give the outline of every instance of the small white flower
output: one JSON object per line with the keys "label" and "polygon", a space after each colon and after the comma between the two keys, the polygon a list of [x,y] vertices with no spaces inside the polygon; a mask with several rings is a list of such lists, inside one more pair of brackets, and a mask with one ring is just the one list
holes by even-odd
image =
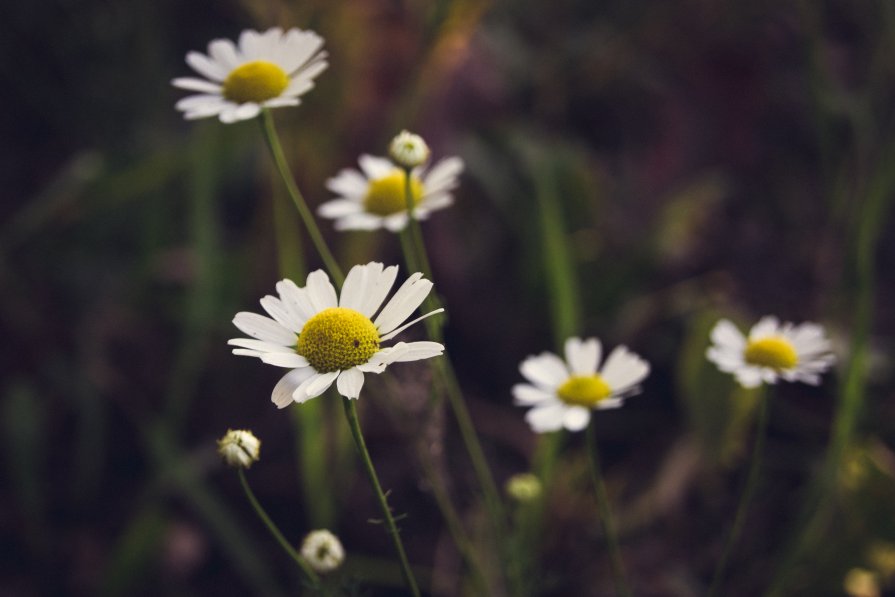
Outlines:
{"label": "small white flower", "polygon": [[228,340],[235,347],[233,354],[260,358],[265,363],[291,369],[274,388],[271,400],[281,409],[294,402],[302,403],[324,393],[335,381],[339,394],[356,400],[364,382],[364,373],[381,373],[391,363],[425,359],[443,354],[444,346],[431,341],[401,342],[388,348],[380,344],[391,339],[411,325],[444,309],[438,309],[407,323],[403,323],[422,303],[434,285],[419,273],[412,274],[380,311],[380,307],[395,282],[398,266],[385,267],[381,263],[353,266],[348,273],[339,298],[327,275],[320,269],[309,274],[306,287],[300,288],[287,278],[276,284],[279,297],[267,296],[259,301],[270,317],[248,312],[239,312],[232,321],[240,330],[252,337]]}
{"label": "small white flower", "polygon": [[706,357],[716,364],[721,371],[733,374],[744,388],[755,388],[763,383],[774,384],[781,378],[787,381],[799,381],[813,385],[820,384],[820,374],[826,371],[835,362],[835,358],[830,352],[830,341],[825,337],[823,327],[813,323],[793,324],[788,322],[781,325],[776,317],[766,316],[752,327],[747,338],[727,319],[720,320],[714,327],[711,333],[712,346],[707,349]]}
{"label": "small white flower", "polygon": [[245,430],[231,430],[227,431],[224,437],[218,440],[218,451],[227,465],[236,468],[249,468],[251,464],[259,460],[260,454],[260,441],[251,431]]}
{"label": "small white flower", "polygon": [[187,64],[205,78],[184,77],[172,80],[174,87],[200,92],[177,101],[176,108],[185,113],[186,120],[217,116],[225,124],[256,117],[262,109],[298,105],[300,96],[314,87],[313,79],[328,67],[326,51],[319,51],[324,40],[314,32],[292,28],[284,33],[281,28],[272,28],[263,33],[248,29],[241,33],[238,46],[228,39],[217,39],[208,44],[208,55],[193,51],[186,55]]}
{"label": "small white flower", "polygon": [[311,531],[305,538],[302,544],[300,552],[302,556],[316,572],[323,574],[330,572],[338,568],[344,560],[345,554],[343,547],[337,536],[327,530],[323,529]]}
{"label": "small white flower", "polygon": [[[359,158],[360,170],[344,169],[326,183],[327,189],[337,194],[337,198],[322,204],[318,209],[318,215],[334,220],[336,230],[372,230],[382,228],[395,232],[403,230],[408,222],[406,195],[406,172],[386,158],[363,155]],[[431,168],[420,166],[411,169],[411,193],[414,203],[414,217],[423,221],[432,212],[452,205],[453,198],[450,192],[458,185],[458,178],[464,167],[463,161],[456,156],[441,160]]]}
{"label": "small white flower", "polygon": [[571,431],[583,430],[589,423],[591,409],[607,409],[621,406],[625,397],[639,393],[640,389],[638,385],[649,373],[649,364],[623,346],[616,347],[606,360],[602,368],[598,370],[601,356],[601,343],[596,337],[583,340],[573,337],[565,342],[565,361],[555,354],[548,352],[526,358],[520,365],[520,372],[532,384],[519,384],[512,387],[516,405],[533,407],[526,415],[526,419],[534,431],[539,433],[558,430],[563,427]]}
{"label": "small white flower", "polygon": [[392,159],[404,168],[412,168],[423,165],[429,159],[430,151],[428,146],[422,137],[404,130],[393,139],[390,145],[389,152]]}

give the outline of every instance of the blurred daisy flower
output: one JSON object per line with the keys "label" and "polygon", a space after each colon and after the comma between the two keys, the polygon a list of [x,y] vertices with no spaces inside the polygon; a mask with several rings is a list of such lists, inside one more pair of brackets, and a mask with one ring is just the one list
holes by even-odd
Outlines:
{"label": "blurred daisy flower", "polygon": [[[407,205],[405,193],[405,171],[388,159],[363,154],[359,159],[360,171],[353,169],[344,169],[325,183],[328,189],[340,196],[319,206],[318,211],[319,216],[335,220],[335,228],[339,230],[372,230],[384,227],[390,231],[397,232],[403,230],[408,222]],[[453,198],[450,192],[458,185],[458,178],[465,166],[459,157],[450,157],[442,160],[430,168],[419,166],[411,169],[411,193],[414,204],[414,216],[419,220],[425,220],[430,213],[451,205]]]}
{"label": "blurred daisy flower", "polygon": [[331,572],[341,565],[345,557],[344,549],[338,537],[328,530],[323,529],[311,531],[304,539],[300,551],[302,556],[316,572],[323,574]]}
{"label": "blurred daisy flower", "polygon": [[384,348],[380,344],[391,339],[411,325],[444,309],[437,309],[408,323],[403,323],[421,304],[434,285],[419,273],[412,274],[380,311],[380,307],[395,282],[398,266],[383,267],[381,263],[354,266],[348,274],[339,297],[323,270],[311,272],[303,289],[287,278],[276,284],[279,297],[267,296],[259,301],[270,317],[248,312],[239,312],[232,321],[238,329],[252,337],[228,340],[235,347],[233,354],[260,358],[265,363],[291,369],[274,388],[271,400],[281,409],[294,402],[302,403],[323,393],[335,382],[339,394],[356,400],[364,382],[364,373],[381,373],[391,363],[425,359],[443,354],[444,346],[431,341],[403,342]]}
{"label": "blurred daisy flower", "polygon": [[820,375],[835,363],[835,358],[830,352],[830,340],[826,338],[822,326],[813,323],[793,324],[788,322],[781,324],[776,317],[767,316],[760,319],[751,329],[746,338],[730,320],[722,319],[716,324],[711,332],[712,346],[707,349],[706,357],[716,364],[721,371],[733,374],[739,383],[746,388],[755,388],[763,383],[774,384],[781,378],[787,381],[800,381],[814,386],[820,383]]}
{"label": "blurred daisy flower", "polygon": [[649,374],[649,364],[623,346],[616,347],[607,358],[602,368],[598,370],[601,357],[601,344],[597,338],[584,339],[570,338],[565,343],[565,361],[555,354],[548,352],[526,358],[520,365],[520,372],[531,383],[515,385],[512,390],[517,405],[534,407],[526,413],[526,419],[534,431],[539,433],[559,430],[564,427],[572,432],[584,429],[589,423],[591,409],[603,409],[620,407],[625,397],[639,393],[639,383]]}
{"label": "blurred daisy flower", "polygon": [[225,124],[256,117],[262,109],[298,105],[300,96],[314,87],[313,79],[327,68],[326,52],[320,50],[324,40],[314,32],[292,28],[284,33],[281,28],[272,28],[263,33],[248,29],[241,33],[238,46],[228,39],[217,39],[208,44],[208,55],[193,51],[186,55],[186,63],[205,78],[186,77],[174,79],[172,83],[175,87],[200,92],[177,101],[176,108],[185,113],[186,120],[217,116]]}

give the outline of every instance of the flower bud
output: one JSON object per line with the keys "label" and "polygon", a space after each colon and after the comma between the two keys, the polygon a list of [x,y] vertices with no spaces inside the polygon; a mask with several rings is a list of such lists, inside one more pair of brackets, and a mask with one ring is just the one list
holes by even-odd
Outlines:
{"label": "flower bud", "polygon": [[397,164],[408,169],[422,165],[428,160],[430,153],[429,148],[424,140],[419,136],[404,130],[393,139],[390,145],[390,154]]}
{"label": "flower bud", "polygon": [[328,530],[313,530],[305,537],[300,550],[302,556],[315,571],[322,574],[330,572],[338,568],[344,560],[345,554],[342,544],[336,536]]}
{"label": "flower bud", "polygon": [[512,476],[507,481],[505,485],[506,493],[512,498],[521,503],[531,502],[541,496],[542,490],[542,485],[537,476],[531,473],[521,473]]}
{"label": "flower bud", "polygon": [[228,466],[236,468],[249,468],[251,464],[259,460],[260,450],[260,440],[247,430],[234,430],[230,429],[218,442],[218,451]]}

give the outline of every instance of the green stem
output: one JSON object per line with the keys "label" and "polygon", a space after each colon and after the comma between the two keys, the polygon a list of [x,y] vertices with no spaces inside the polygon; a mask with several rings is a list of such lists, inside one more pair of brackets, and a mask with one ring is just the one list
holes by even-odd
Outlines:
{"label": "green stem", "polygon": [[303,196],[297,186],[286,161],[274,124],[270,110],[264,109],[261,114],[262,131],[281,178],[307,229],[309,234],[331,277],[335,281],[337,286],[341,286],[344,281],[344,274],[329,249]]}
{"label": "green stem", "polygon": [[608,496],[602,476],[595,436],[595,425],[592,421],[587,430],[587,450],[589,458],[590,470],[595,490],[597,503],[607,542],[617,593],[624,597],[630,597],[631,593],[627,583],[617,536],[612,519]]}
{"label": "green stem", "polygon": [[428,279],[432,280],[431,266],[426,252],[419,220],[415,216],[415,203],[412,194],[412,185],[411,168],[405,169],[405,198],[408,215],[408,228],[415,249],[417,264],[421,271]]}
{"label": "green stem", "polygon": [[382,489],[363,437],[354,401],[348,398],[342,397],[343,404],[346,416],[359,454],[363,462],[365,470],[376,495],[385,520],[387,533],[391,538],[395,549],[398,555],[403,575],[406,583],[412,594],[416,597],[420,597],[420,591],[408,561],[407,556],[385,494]]}
{"label": "green stem", "polygon": [[256,513],[277,541],[292,559],[296,562],[307,577],[313,588],[318,591],[321,591],[320,579],[304,558],[296,552],[292,546],[285,538],[276,525],[271,519],[256,498],[250,487],[244,474],[244,470],[240,468],[238,474],[241,484],[248,499]]}
{"label": "green stem", "polygon": [[718,594],[730,557],[742,531],[749,505],[756,489],[765,441],[768,418],[768,397],[763,394],[759,398],[761,402],[759,406],[759,415],[756,434],[757,434],[745,487],[738,506],[732,527],[717,567],[707,597],[712,597]]}

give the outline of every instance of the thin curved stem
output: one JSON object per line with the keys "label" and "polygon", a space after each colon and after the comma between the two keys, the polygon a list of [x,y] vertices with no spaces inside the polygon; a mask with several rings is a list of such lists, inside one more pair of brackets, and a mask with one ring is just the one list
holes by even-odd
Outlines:
{"label": "thin curved stem", "polygon": [[429,279],[432,280],[431,266],[426,252],[419,220],[415,216],[415,203],[412,193],[412,170],[405,167],[405,199],[408,215],[408,222],[407,229],[409,229],[416,256],[417,265],[422,273]]}
{"label": "thin curved stem", "polygon": [[746,484],[737,509],[732,527],[714,575],[707,597],[712,597],[718,594],[724,574],[734,547],[738,540],[744,524],[747,511],[757,485],[768,419],[768,397],[761,394],[760,399],[758,427]]}
{"label": "thin curved stem", "polygon": [[383,491],[363,437],[354,401],[343,396],[343,404],[350,429],[358,451],[384,517],[387,533],[391,538],[399,559],[402,572],[406,583],[412,594],[416,597],[420,597],[420,591],[408,561],[405,549],[390,509],[386,496]]}
{"label": "thin curved stem", "polygon": [[595,490],[596,498],[601,520],[603,525],[617,592],[622,597],[631,597],[631,592],[627,582],[616,531],[612,519],[608,496],[602,476],[595,436],[595,425],[592,421],[587,430],[587,449],[591,475]]}
{"label": "thin curved stem", "polygon": [[264,109],[261,113],[262,130],[268,147],[289,195],[296,207],[304,223],[307,230],[331,277],[335,281],[337,286],[341,286],[344,281],[344,274],[329,249],[304,198],[296,184],[287,162],[274,125],[273,118],[269,110]]}
{"label": "thin curved stem", "polygon": [[244,474],[244,470],[240,468],[238,474],[241,484],[250,503],[258,516],[262,521],[279,544],[298,565],[304,573],[314,589],[320,591],[321,589],[320,578],[307,562],[292,546],[285,538],[281,532],[260,504],[251,489]]}

